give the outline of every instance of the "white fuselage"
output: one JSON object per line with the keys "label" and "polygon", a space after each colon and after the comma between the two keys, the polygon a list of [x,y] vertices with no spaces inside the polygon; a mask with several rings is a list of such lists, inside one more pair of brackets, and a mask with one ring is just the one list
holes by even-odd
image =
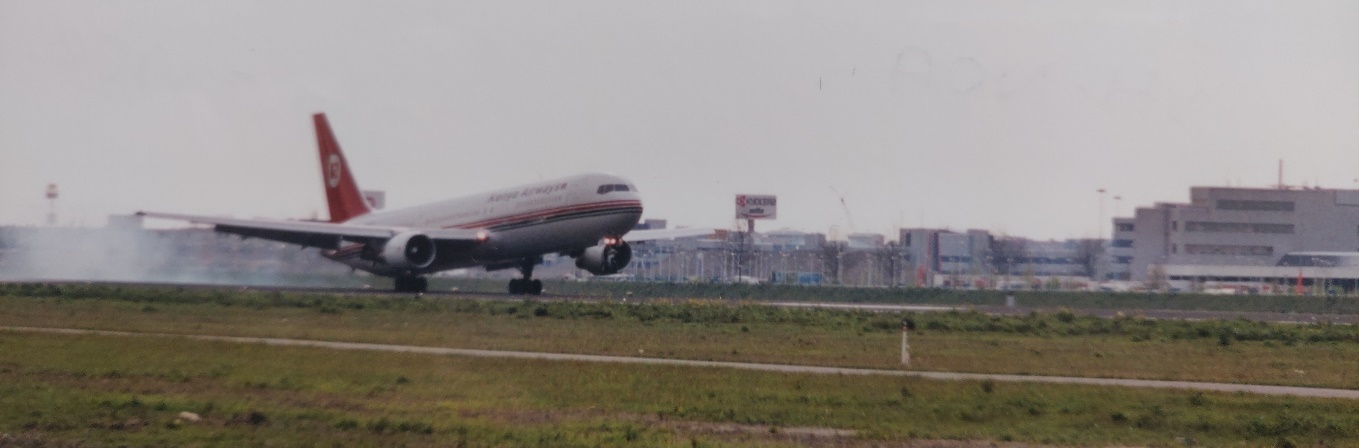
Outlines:
{"label": "white fuselage", "polygon": [[598,244],[606,237],[621,238],[637,224],[643,212],[640,198],[632,184],[621,177],[605,174],[586,174],[540,182],[401,209],[367,214],[350,219],[345,224],[436,229],[486,230],[486,241],[464,247],[440,247],[434,264],[415,272],[388,272],[390,268],[358,256],[362,248],[359,244],[324,253],[328,258],[380,275],[399,275],[420,274],[465,267],[495,265],[553,253],[572,253]]}

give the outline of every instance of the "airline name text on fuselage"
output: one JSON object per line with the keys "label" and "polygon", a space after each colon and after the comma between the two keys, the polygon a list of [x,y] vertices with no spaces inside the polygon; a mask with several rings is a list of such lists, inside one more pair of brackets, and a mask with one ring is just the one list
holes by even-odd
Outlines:
{"label": "airline name text on fuselage", "polygon": [[541,195],[553,193],[565,190],[569,183],[556,184],[533,187],[518,191],[514,191],[499,193],[492,195],[488,198],[488,203],[507,201],[523,197],[535,195]]}

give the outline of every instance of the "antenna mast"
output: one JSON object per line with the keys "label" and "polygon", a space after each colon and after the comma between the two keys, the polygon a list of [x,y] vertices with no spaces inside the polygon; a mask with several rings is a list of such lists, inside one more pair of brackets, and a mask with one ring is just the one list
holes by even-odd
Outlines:
{"label": "antenna mast", "polygon": [[49,210],[47,216],[47,226],[55,226],[57,221],[56,206],[56,201],[59,195],[57,183],[49,183],[46,190],[46,197],[49,202]]}

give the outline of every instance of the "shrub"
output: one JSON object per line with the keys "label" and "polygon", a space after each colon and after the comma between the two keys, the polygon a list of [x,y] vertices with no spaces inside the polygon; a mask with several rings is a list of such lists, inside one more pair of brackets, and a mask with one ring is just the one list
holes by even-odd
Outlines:
{"label": "shrub", "polygon": [[252,411],[246,416],[246,420],[249,424],[258,426],[268,422],[268,419],[266,415],[260,412],[256,411]]}

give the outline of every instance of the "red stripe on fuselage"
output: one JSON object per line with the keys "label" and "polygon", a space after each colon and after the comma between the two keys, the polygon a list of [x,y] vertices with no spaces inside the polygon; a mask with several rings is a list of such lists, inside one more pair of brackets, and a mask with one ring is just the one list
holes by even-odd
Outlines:
{"label": "red stripe on fuselage", "polygon": [[488,219],[476,222],[445,227],[446,228],[475,229],[547,218],[554,215],[584,211],[592,211],[612,208],[635,207],[641,207],[641,202],[637,200],[615,200],[559,207],[545,210],[524,213],[503,217]]}

